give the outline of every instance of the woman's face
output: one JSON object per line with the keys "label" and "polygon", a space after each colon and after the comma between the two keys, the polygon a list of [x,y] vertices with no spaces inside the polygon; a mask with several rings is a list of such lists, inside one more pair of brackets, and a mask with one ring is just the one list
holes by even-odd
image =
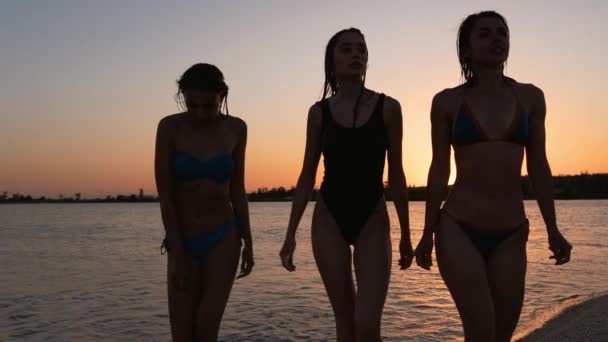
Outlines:
{"label": "woman's face", "polygon": [[469,38],[469,48],[465,53],[470,57],[473,64],[488,66],[496,66],[504,64],[508,58],[509,50],[509,32],[507,27],[499,17],[481,17],[475,24]]}
{"label": "woman's face", "polygon": [[334,64],[334,71],[337,77],[351,77],[355,76],[360,77],[364,75],[366,71],[368,56],[367,48],[365,42],[361,34],[354,32],[345,32],[340,35],[337,43],[334,49],[334,56],[333,60]]}
{"label": "woman's face", "polygon": [[183,94],[185,103],[188,113],[200,119],[208,119],[218,115],[220,110],[221,102],[223,97],[221,93],[213,91],[198,89],[184,89]]}

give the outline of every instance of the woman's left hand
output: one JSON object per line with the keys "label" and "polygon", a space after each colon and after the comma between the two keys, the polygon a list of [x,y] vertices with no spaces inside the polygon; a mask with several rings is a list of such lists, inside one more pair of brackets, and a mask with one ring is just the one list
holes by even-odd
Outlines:
{"label": "woman's left hand", "polygon": [[569,262],[571,254],[572,246],[563,236],[558,230],[553,231],[548,234],[549,249],[555,254],[549,258],[556,260],[556,265],[561,265]]}
{"label": "woman's left hand", "polygon": [[254,266],[254,262],[253,249],[251,243],[246,242],[244,247],[242,251],[241,260],[241,271],[237,278],[238,279],[248,276],[251,272]]}
{"label": "woman's left hand", "polygon": [[416,261],[419,266],[424,269],[430,270],[432,265],[432,252],[434,243],[433,242],[433,231],[425,229],[421,238],[417,246],[415,251]]}
{"label": "woman's left hand", "polygon": [[414,254],[413,248],[409,237],[402,237],[400,243],[400,255],[399,264],[402,271],[410,267],[413,260]]}

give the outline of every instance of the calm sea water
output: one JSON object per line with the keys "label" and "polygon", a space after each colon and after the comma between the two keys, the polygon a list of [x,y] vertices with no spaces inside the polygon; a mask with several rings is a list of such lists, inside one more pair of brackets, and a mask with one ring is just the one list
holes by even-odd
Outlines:
{"label": "calm sea water", "polygon": [[[158,204],[64,204],[0,205],[0,341],[170,341],[165,282],[166,258],[158,253],[163,233]],[[277,257],[289,215],[290,203],[251,203],[250,208],[255,240],[256,266],[251,276],[236,282],[225,315],[220,334],[222,341],[334,341],[334,323],[333,316],[311,253],[310,230],[312,203],[308,207],[300,225],[295,261],[298,268],[294,273],[284,272]],[[557,267],[548,258],[546,235],[540,214],[535,202],[525,202],[532,229],[528,245],[529,261],[525,303],[517,332],[525,331],[574,298],[608,290],[608,201],[557,201],[556,206],[561,229],[575,247],[570,264]],[[383,319],[382,331],[386,341],[442,341],[462,338],[462,331],[456,309],[435,265],[430,273],[415,267],[401,272],[395,264]],[[417,241],[421,232],[424,203],[410,203],[413,242]],[[394,263],[398,260],[397,250],[399,233],[397,217],[392,202],[389,207],[393,237]]]}

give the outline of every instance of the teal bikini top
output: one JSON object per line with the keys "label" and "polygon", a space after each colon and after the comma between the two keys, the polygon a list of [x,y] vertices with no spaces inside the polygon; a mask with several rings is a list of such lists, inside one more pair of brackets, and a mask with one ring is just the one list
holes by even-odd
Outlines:
{"label": "teal bikini top", "polygon": [[176,153],[173,162],[172,168],[174,178],[179,182],[189,182],[201,179],[209,179],[217,183],[226,183],[230,178],[234,171],[234,162],[232,158],[229,154],[219,154],[213,157],[203,160],[198,159],[186,153]]}
{"label": "teal bikini top", "polygon": [[526,145],[529,137],[529,132],[528,113],[524,111],[516,94],[517,103],[516,106],[516,112],[513,120],[509,128],[501,138],[497,139],[490,139],[464,100],[456,116],[452,133],[452,144],[456,146],[475,144],[490,141],[502,141],[509,142],[521,145]]}

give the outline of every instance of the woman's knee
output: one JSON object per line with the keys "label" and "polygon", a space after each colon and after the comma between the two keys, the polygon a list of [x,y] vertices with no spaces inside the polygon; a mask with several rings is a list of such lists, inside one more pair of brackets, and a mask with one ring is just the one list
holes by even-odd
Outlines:
{"label": "woman's knee", "polygon": [[374,341],[380,337],[380,332],[381,318],[367,310],[355,310],[354,321],[355,334],[357,338],[357,341]]}
{"label": "woman's knee", "polygon": [[493,325],[481,325],[467,326],[465,325],[464,329],[465,337],[465,341],[469,341],[474,342],[478,341],[489,342],[496,342],[495,330]]}
{"label": "woman's knee", "polygon": [[226,301],[222,300],[214,300],[208,301],[202,300],[196,315],[195,323],[197,328],[195,328],[197,339],[203,341],[213,341],[217,340],[221,322],[226,306]]}
{"label": "woman's knee", "polygon": [[356,323],[355,324],[355,335],[356,341],[376,341],[380,339],[379,332],[379,328],[377,328],[371,325],[360,325]]}
{"label": "woman's knee", "polygon": [[461,315],[466,341],[486,341],[491,342],[495,341],[495,337],[496,331],[494,313],[492,308],[490,307],[471,305],[474,303],[468,303],[459,306],[465,306],[459,310]]}
{"label": "woman's knee", "polygon": [[220,321],[216,322],[204,321],[197,324],[195,331],[195,336],[196,336],[195,340],[200,341],[217,341],[219,335]]}

